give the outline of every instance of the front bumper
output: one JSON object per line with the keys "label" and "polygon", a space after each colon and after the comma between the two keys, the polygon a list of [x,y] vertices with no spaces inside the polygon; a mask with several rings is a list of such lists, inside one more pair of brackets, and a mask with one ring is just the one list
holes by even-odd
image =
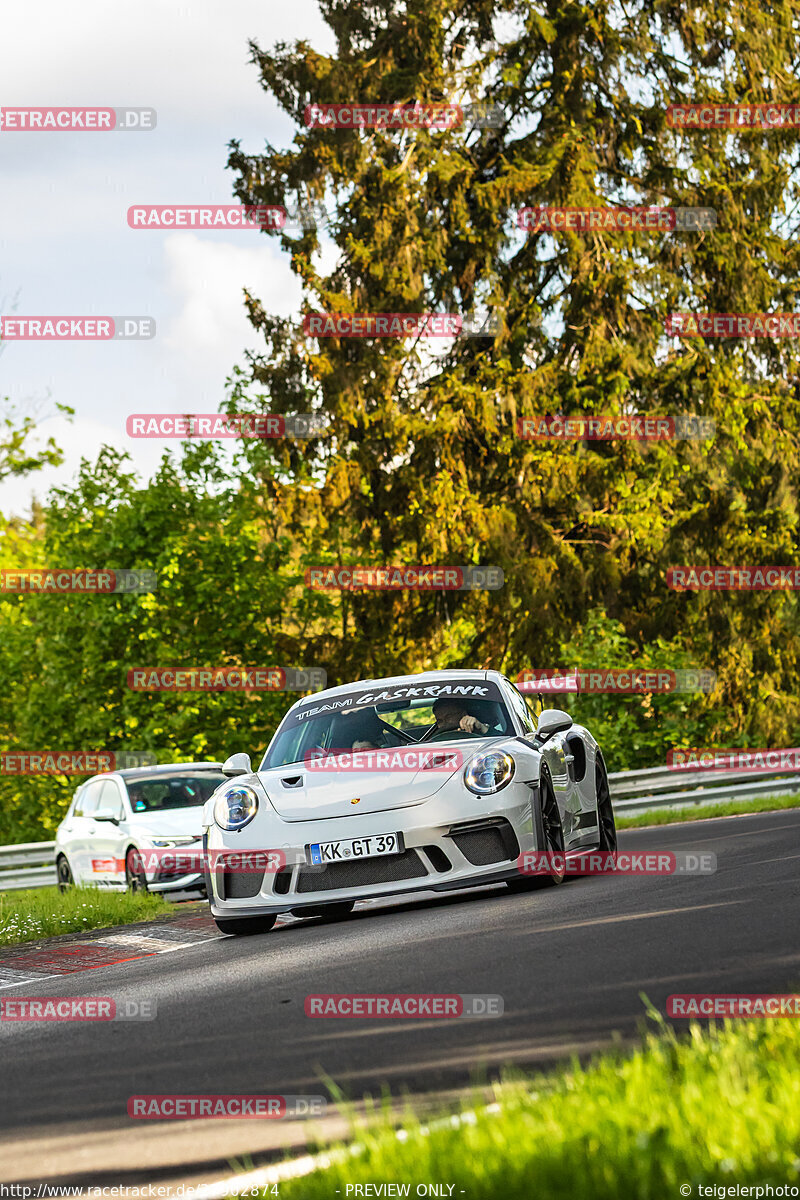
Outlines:
{"label": "front bumper", "polygon": [[164,879],[156,877],[151,881],[148,877],[148,890],[157,893],[166,893],[180,891],[205,891],[206,883],[204,873],[195,873]]}
{"label": "front bumper", "polygon": [[[212,915],[222,918],[266,915],[336,903],[430,891],[446,891],[495,883],[519,876],[516,863],[519,854],[536,848],[531,805],[537,791],[523,782],[514,782],[496,796],[478,797],[468,792],[458,806],[434,799],[414,809],[405,808],[317,821],[285,822],[271,815],[268,821],[255,820],[238,833],[225,833],[213,825],[207,829],[204,844],[209,851],[281,850],[287,861],[282,870],[256,873],[227,871],[219,864],[205,875]],[[312,843],[401,833],[403,853],[382,857],[363,858],[312,866],[306,848]],[[270,828],[270,846],[265,845],[264,828]],[[281,841],[291,834],[291,842]]]}

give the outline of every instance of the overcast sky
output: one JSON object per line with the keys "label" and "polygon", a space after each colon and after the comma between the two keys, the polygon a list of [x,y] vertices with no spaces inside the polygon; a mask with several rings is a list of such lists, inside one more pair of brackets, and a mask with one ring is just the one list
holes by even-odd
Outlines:
{"label": "overcast sky", "polygon": [[158,113],[157,129],[149,132],[0,132],[0,312],[21,315],[149,315],[156,320],[157,336],[151,342],[6,342],[0,357],[0,395],[51,412],[56,401],[76,409],[71,425],[58,416],[40,421],[42,435],[53,434],[68,456],[63,467],[0,483],[0,511],[24,513],[34,492],[42,497],[50,484],[72,478],[82,455],[93,459],[102,442],[127,449],[142,472],[149,475],[168,442],[128,440],[124,421],[130,412],[218,411],[230,369],[259,343],[243,312],[242,289],[252,289],[270,311],[288,315],[299,310],[300,292],[277,241],[255,231],[131,230],[126,223],[130,204],[232,203],[232,173],[225,169],[228,140],[239,138],[246,153],[258,153],[266,140],[288,146],[295,128],[259,86],[256,67],[249,63],[248,38],[265,45],[308,38],[320,51],[331,51],[333,41],[314,0],[190,0],[173,6],[158,0],[112,5],[106,0],[38,0],[33,6],[10,6],[4,14],[0,47],[0,104],[4,106],[152,106]]}

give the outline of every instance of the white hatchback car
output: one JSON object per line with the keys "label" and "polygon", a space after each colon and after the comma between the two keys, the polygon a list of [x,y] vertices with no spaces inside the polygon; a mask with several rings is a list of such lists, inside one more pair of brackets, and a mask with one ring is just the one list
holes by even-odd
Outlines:
{"label": "white hatchback car", "polygon": [[188,873],[167,851],[175,847],[189,847],[202,841],[202,807],[215,790],[227,780],[218,762],[167,764],[123,770],[92,776],[76,790],[68,812],[56,832],[55,859],[59,887],[62,891],[74,884],[118,889],[147,890],[155,892],[202,891],[206,887],[201,863]]}

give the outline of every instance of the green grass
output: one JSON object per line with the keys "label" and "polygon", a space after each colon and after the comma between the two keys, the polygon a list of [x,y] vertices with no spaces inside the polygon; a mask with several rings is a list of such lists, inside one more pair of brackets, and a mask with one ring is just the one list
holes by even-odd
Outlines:
{"label": "green grass", "polygon": [[657,810],[632,817],[619,817],[616,821],[617,829],[623,829],[680,823],[719,817],[762,812],[775,811],[800,807],[800,793],[794,795],[766,797],[749,800],[710,804],[679,810]]}
{"label": "green grass", "polygon": [[347,1184],[409,1183],[412,1198],[419,1183],[453,1184],[453,1200],[612,1200],[681,1200],[680,1184],[691,1185],[691,1196],[698,1198],[697,1184],[800,1184],[800,1038],[795,1019],[722,1022],[706,1032],[693,1022],[685,1038],[664,1027],[646,1035],[640,1048],[630,1055],[605,1054],[583,1070],[577,1063],[559,1073],[499,1084],[494,1091],[500,1112],[486,1112],[478,1102],[470,1113],[421,1124],[408,1115],[398,1138],[385,1109],[380,1120],[353,1131],[362,1152],[335,1154],[331,1165],[308,1176],[280,1183],[280,1200],[347,1200]]}
{"label": "green grass", "polygon": [[16,945],[56,935],[155,919],[174,912],[174,907],[159,895],[147,893],[103,892],[93,888],[73,888],[62,894],[56,887],[0,893],[0,947]]}

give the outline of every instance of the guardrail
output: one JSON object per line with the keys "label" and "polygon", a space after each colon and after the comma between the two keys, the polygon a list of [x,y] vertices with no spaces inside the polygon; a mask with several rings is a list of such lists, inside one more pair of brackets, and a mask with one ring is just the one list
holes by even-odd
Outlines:
{"label": "guardrail", "polygon": [[55,885],[57,881],[54,859],[55,842],[47,842],[22,844],[0,847],[0,891],[6,891]]}
{"label": "guardrail", "polygon": [[640,770],[609,773],[609,782],[614,808],[617,813],[635,816],[655,808],[670,808],[677,809],[691,805],[705,805],[789,794],[800,790],[800,775],[775,772],[759,772],[757,776],[751,771],[741,770],[718,771],[698,770],[693,771],[657,767]]}
{"label": "guardrail", "polygon": [[[800,791],[800,774],[760,773],[757,779],[748,771],[677,771],[663,766],[638,770],[609,773],[609,780],[614,809],[618,814],[637,815],[659,808],[678,808],[781,795]],[[43,842],[0,847],[0,892],[26,888],[53,886],[57,881],[53,859],[55,842]]]}

